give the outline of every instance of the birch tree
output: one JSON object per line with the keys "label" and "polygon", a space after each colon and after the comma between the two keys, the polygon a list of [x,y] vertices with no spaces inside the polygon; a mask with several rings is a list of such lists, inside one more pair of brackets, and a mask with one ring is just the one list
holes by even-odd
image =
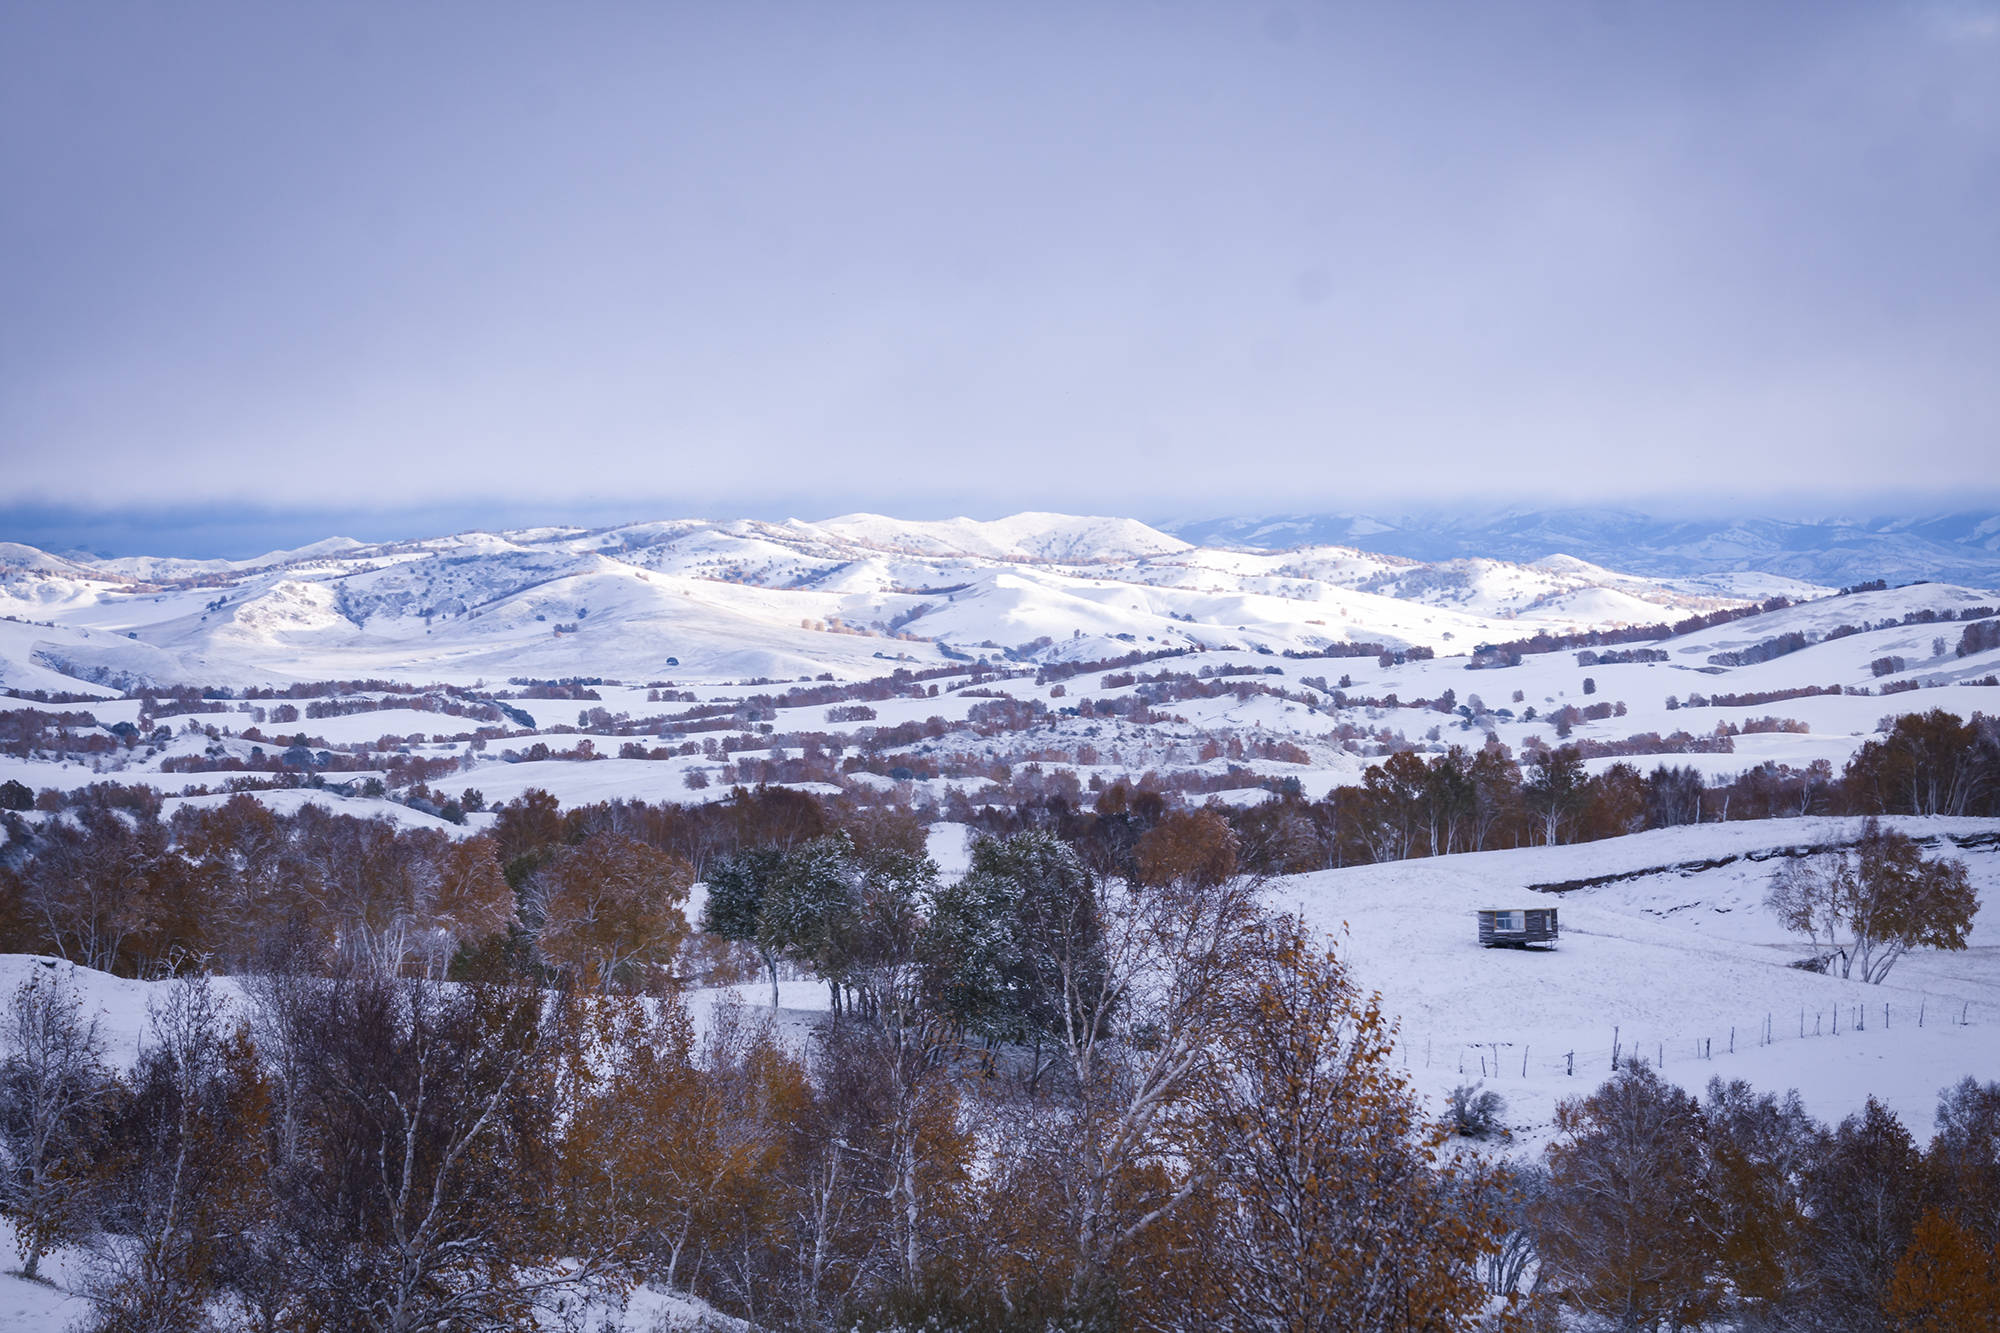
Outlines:
{"label": "birch tree", "polygon": [[84,1019],[82,1001],[75,988],[51,970],[39,971],[18,987],[0,1018],[0,1040],[5,1044],[5,1065],[0,1067],[0,1127],[5,1160],[4,1202],[15,1223],[24,1277],[37,1278],[40,1261],[51,1248],[83,1234],[99,1179],[98,1121],[117,1085],[103,1062],[104,1041],[96,1018]]}
{"label": "birch tree", "polygon": [[1788,929],[1806,935],[1818,951],[1838,959],[1842,977],[1880,984],[1903,955],[1917,946],[1962,951],[1979,904],[1962,861],[1925,858],[1913,838],[1868,819],[1853,853],[1826,854],[1784,863],[1773,875],[1765,903]]}
{"label": "birch tree", "polygon": [[1055,1036],[1071,1103],[1055,1127],[1066,1143],[1066,1227],[1071,1302],[1081,1308],[1136,1279],[1126,1268],[1138,1241],[1197,1194],[1213,1165],[1176,1151],[1186,1140],[1182,1121],[1193,1112],[1192,1096],[1212,1068],[1223,1032],[1221,1017],[1257,918],[1255,884],[1234,878],[1212,886],[1179,890],[1138,888],[1118,882],[1107,888],[1096,937],[1061,943],[1052,956],[1064,1000]]}

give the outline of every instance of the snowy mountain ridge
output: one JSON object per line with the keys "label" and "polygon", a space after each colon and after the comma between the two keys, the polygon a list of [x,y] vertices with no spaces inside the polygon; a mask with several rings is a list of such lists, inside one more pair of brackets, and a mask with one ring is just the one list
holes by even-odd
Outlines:
{"label": "snowy mountain ridge", "polygon": [[1432,562],[1473,554],[1530,564],[1559,553],[1657,579],[1756,571],[1837,586],[1881,578],[1898,583],[1924,579],[1989,586],[2000,579],[2000,514],[1982,510],[1914,517],[1816,516],[1785,518],[1665,518],[1617,508],[1512,508],[1480,513],[1312,514],[1204,519],[1165,524],[1166,530],[1192,543],[1270,549],[1336,543]]}
{"label": "snowy mountain ridge", "polygon": [[999,520],[910,521],[859,513],[820,522],[676,519],[593,529],[560,527],[467,533],[371,545],[339,537],[245,561],[56,556],[19,544],[0,545],[0,614],[15,623],[0,633],[0,681],[30,689],[40,668],[111,683],[262,680],[380,675],[445,680],[586,674],[707,678],[881,674],[884,660],[927,665],[976,657],[1074,661],[1147,648],[1233,647],[1274,653],[1364,642],[1454,652],[1535,632],[1656,623],[1784,592],[1797,598],[1827,591],[1798,581],[1763,579],[1756,588],[1675,584],[1567,557],[1530,564],[1462,556],[1431,563],[1334,544],[1268,551],[1196,546],[1129,518],[1026,513]]}

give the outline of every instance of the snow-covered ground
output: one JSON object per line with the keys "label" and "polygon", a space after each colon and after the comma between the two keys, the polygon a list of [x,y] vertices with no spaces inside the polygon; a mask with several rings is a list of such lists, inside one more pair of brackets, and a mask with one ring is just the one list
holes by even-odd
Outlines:
{"label": "snow-covered ground", "polygon": [[74,1247],[55,1250],[42,1258],[39,1281],[30,1281],[18,1275],[20,1262],[15,1228],[11,1219],[0,1218],[0,1291],[0,1333],[59,1333],[79,1324],[91,1313],[89,1304],[80,1293],[88,1275],[89,1253]]}
{"label": "snow-covered ground", "polygon": [[[1611,1072],[1612,1053],[1642,1057],[1697,1092],[1715,1075],[1777,1092],[1795,1086],[1814,1115],[1836,1121],[1873,1095],[1895,1110],[1918,1140],[1928,1139],[1938,1090],[1966,1075],[2000,1078],[2000,853],[1990,846],[1960,850],[1941,835],[1996,834],[2000,820],[1894,819],[1886,823],[1938,842],[1930,854],[1963,858],[1984,905],[1964,953],[1917,952],[1904,958],[1880,987],[1788,967],[1810,951],[1764,910],[1763,900],[1778,849],[1832,844],[1853,836],[1858,821],[1816,818],[1683,827],[1574,846],[1490,851],[1329,871],[1274,881],[1271,897],[1339,938],[1361,986],[1381,993],[1386,1010],[1401,1021],[1403,1054],[1416,1084],[1436,1102],[1458,1084],[1482,1079],[1509,1101],[1509,1122],[1528,1148],[1545,1140],[1557,1098],[1587,1093]],[[1485,949],[1475,942],[1477,909],[1547,906],[1560,910],[1561,942],[1548,950]],[[1554,895],[1531,887],[1610,875],[1635,877]],[[1693,864],[1733,857],[1728,865],[1697,870]]]}

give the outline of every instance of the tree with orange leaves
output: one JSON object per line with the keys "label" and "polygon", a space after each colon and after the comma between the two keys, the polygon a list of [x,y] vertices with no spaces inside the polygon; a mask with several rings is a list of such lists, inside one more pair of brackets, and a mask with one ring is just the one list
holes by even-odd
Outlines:
{"label": "tree with orange leaves", "polygon": [[515,918],[515,899],[498,862],[493,838],[481,836],[451,842],[437,850],[434,881],[421,907],[421,947],[428,973],[441,979],[459,947],[475,943],[504,931]]}
{"label": "tree with orange leaves", "polygon": [[635,981],[643,970],[670,962],[689,929],[681,908],[693,877],[685,863],[634,838],[607,832],[559,849],[536,874],[532,901],[539,920],[538,946],[545,961],[567,973],[581,987],[608,993],[622,981]]}
{"label": "tree with orange leaves", "polygon": [[1235,873],[1237,864],[1236,839],[1228,820],[1214,810],[1171,811],[1139,838],[1135,848],[1136,880],[1148,886],[1180,885],[1205,890],[1225,882]]}
{"label": "tree with orange leaves", "polygon": [[779,1180],[788,1141],[809,1097],[804,1072],[779,1045],[770,1027],[748,1025],[734,1007],[718,1011],[706,1041],[697,1044],[686,1008],[676,999],[587,996],[572,999],[572,1041],[565,1077],[572,1092],[559,1155],[559,1180],[578,1246],[613,1258],[628,1276],[648,1278],[673,1289],[693,1289],[746,1232],[774,1237],[784,1226]]}
{"label": "tree with orange leaves", "polygon": [[1424,1330],[1472,1327],[1486,1300],[1475,1262],[1495,1248],[1497,1219],[1463,1201],[1456,1171],[1438,1160],[1445,1133],[1425,1123],[1416,1094],[1392,1064],[1394,1032],[1376,997],[1363,997],[1334,952],[1291,916],[1263,925],[1258,949],[1238,980],[1223,1057],[1204,1085],[1187,1152],[1216,1161],[1213,1233],[1196,1249],[1199,1280],[1183,1298],[1201,1307],[1202,1326],[1220,1329]]}
{"label": "tree with orange leaves", "polygon": [[2000,1328],[2000,1248],[1984,1247],[1972,1233],[1953,1218],[1934,1209],[1926,1211],[1913,1230],[1911,1243],[1895,1267],[1884,1308],[1899,1333],[1959,1333],[1963,1330]]}

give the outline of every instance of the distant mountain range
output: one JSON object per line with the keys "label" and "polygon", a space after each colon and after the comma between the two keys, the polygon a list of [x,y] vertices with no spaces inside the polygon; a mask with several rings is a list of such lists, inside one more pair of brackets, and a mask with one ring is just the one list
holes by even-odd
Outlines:
{"label": "distant mountain range", "polygon": [[1989,510],[1916,517],[1830,518],[1663,518],[1623,509],[1598,508],[1510,509],[1478,513],[1330,514],[1206,519],[1160,525],[1191,544],[1271,550],[1336,544],[1428,562],[1475,556],[1526,564],[1561,554],[1624,572],[1658,578],[1765,572],[1818,584],[1844,586],[1879,578],[1895,583],[1932,580],[1990,587],[2000,582],[2000,514]]}
{"label": "distant mountain range", "polygon": [[452,680],[601,675],[643,680],[864,675],[980,658],[1047,661],[1095,659],[1139,649],[1238,647],[1275,653],[1361,643],[1430,647],[1444,655],[1547,630],[1655,624],[1781,594],[1796,601],[1872,580],[2000,587],[2000,517],[1972,515],[1911,521],[1664,520],[1613,510],[1555,510],[1394,520],[1350,515],[1208,521],[1165,532],[1128,518],[1029,513],[993,521],[916,521],[859,513],[813,523],[679,519],[596,528],[540,527],[371,544],[336,537],[247,560],[66,556],[0,540],[0,685],[33,689],[381,676]]}
{"label": "distant mountain range", "polygon": [[1128,518],[1027,513],[996,521],[911,521],[861,513],[814,523],[682,519],[599,528],[543,527],[370,545],[337,537],[247,560],[65,556],[0,540],[0,685],[55,690],[177,681],[216,683],[385,676],[453,680],[600,675],[647,680],[882,674],[898,663],[919,667],[976,659],[1088,660],[1144,649],[1234,647],[1278,653],[1356,643],[1430,647],[1446,654],[1546,630],[1656,623],[1776,594],[1809,598],[1825,588],[1764,573],[1647,579],[1562,556],[1528,564],[1469,557],[1427,562],[1333,545],[1269,552],[1201,547]]}

